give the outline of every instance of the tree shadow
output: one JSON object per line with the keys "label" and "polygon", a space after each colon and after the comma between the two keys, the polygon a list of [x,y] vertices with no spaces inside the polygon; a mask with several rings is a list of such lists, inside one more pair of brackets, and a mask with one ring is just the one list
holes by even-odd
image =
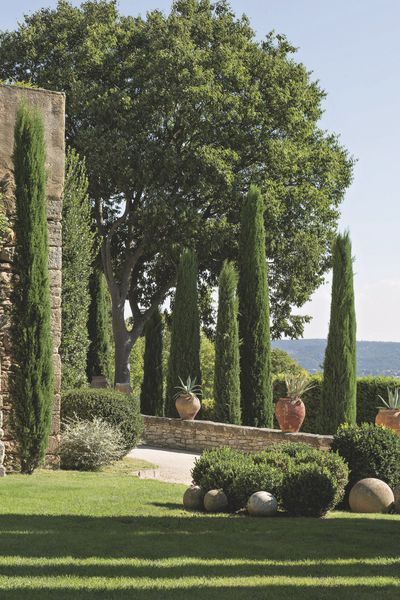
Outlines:
{"label": "tree shadow", "polygon": [[[398,578],[400,564],[398,541],[400,534],[400,519],[345,518],[323,519],[288,518],[270,519],[213,517],[197,513],[190,516],[179,517],[171,513],[166,516],[131,516],[103,517],[60,515],[1,515],[0,520],[0,596],[12,600],[26,596],[30,600],[54,597],[58,599],[137,598],[141,600],[203,598],[210,600],[232,597],[236,600],[265,598],[271,593],[275,599],[336,599],[339,593],[346,598],[393,598],[396,592],[395,585],[358,586],[357,578]],[[51,579],[59,577],[83,577],[82,590],[51,586]],[[314,584],[304,589],[296,578],[338,578],[338,584]],[[88,590],[92,578],[101,578],[111,582],[107,589]],[[29,589],[29,583],[39,577],[50,581],[39,590]],[[192,578],[203,582],[183,589],[177,582],[183,578]],[[15,580],[15,589],[5,591],[1,584],[6,580]],[[125,589],[113,589],[112,582],[127,581]],[[135,580],[148,582],[143,589],[135,589]],[[245,578],[258,578],[257,583],[247,585]],[[213,578],[226,578],[226,584],[218,581],[209,582]],[[340,583],[342,578],[351,578],[346,584]],[[238,588],[234,583],[241,578]],[[162,587],[167,579],[167,589]]]}

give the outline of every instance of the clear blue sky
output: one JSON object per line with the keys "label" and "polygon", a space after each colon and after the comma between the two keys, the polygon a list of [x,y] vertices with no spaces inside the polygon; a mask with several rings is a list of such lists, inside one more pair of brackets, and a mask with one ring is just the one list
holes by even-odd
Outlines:
{"label": "clear blue sky", "polygon": [[[397,175],[400,169],[400,123],[398,106],[400,99],[400,1],[394,0],[232,0],[231,5],[237,14],[246,13],[260,38],[272,29],[286,34],[290,41],[299,48],[298,57],[314,74],[328,94],[322,126],[341,135],[342,142],[358,160],[355,171],[353,185],[349,190],[342,208],[341,228],[350,228],[355,258],[358,339],[400,341],[400,213],[399,190]],[[306,328],[305,337],[325,337],[328,328],[330,292],[329,283],[317,291],[311,303],[304,308],[314,317],[312,323]],[[25,13],[47,6],[56,6],[56,0],[1,0],[0,29],[13,28]],[[120,8],[123,13],[136,15],[155,8],[169,10],[170,0],[120,0]]]}

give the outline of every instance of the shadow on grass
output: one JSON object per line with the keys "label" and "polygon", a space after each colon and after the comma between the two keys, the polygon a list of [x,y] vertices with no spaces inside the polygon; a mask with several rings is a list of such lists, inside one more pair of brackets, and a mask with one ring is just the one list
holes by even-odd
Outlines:
{"label": "shadow on grass", "polygon": [[[208,600],[219,600],[224,597],[236,600],[262,599],[271,594],[276,599],[336,599],[339,592],[343,598],[394,598],[398,589],[390,585],[377,587],[358,585],[357,578],[398,577],[400,565],[399,551],[400,520],[355,518],[315,519],[280,518],[276,519],[226,518],[195,514],[183,517],[166,514],[162,517],[145,516],[93,517],[88,516],[4,515],[0,517],[0,596],[12,600],[25,597],[33,600],[54,597],[61,599],[120,599],[137,598],[141,600],[203,598],[205,593]],[[89,592],[90,579],[97,577],[116,581],[121,578],[137,578],[148,581],[143,589],[134,589],[134,580],[128,589],[95,589]],[[28,589],[30,581],[36,578],[83,577],[82,589],[67,589],[59,580],[57,587],[44,583],[40,590]],[[305,588],[290,578],[353,578],[345,586],[334,582],[331,587],[316,584]],[[253,586],[242,580],[243,587],[235,587],[234,579],[247,577],[284,579],[271,584],[258,581]],[[201,586],[182,589],[174,580],[185,578],[203,578]],[[16,578],[15,589],[1,591],[3,578]],[[225,585],[217,581],[218,587],[208,587],[208,578],[229,578]],[[163,579],[170,579],[169,589],[161,589]],[[336,562],[338,558],[353,560],[343,565]],[[310,560],[312,564],[298,564],[302,560]],[[66,556],[65,564],[56,563]],[[137,563],[126,561],[138,559]]]}

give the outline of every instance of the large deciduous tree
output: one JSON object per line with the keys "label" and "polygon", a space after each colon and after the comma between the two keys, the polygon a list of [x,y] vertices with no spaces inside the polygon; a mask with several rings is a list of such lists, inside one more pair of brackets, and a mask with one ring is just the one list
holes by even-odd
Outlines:
{"label": "large deciduous tree", "polygon": [[15,266],[17,277],[13,294],[13,352],[14,364],[11,384],[11,394],[13,402],[12,422],[17,442],[22,472],[30,474],[40,465],[44,457],[50,430],[54,392],[52,353],[50,290],[48,266],[48,241],[44,130],[42,116],[23,105],[18,111],[15,129],[14,166],[16,207],[15,230]]}
{"label": "large deciduous tree", "polygon": [[241,342],[240,349],[240,367],[242,420],[245,425],[261,427],[272,427],[273,421],[273,408],[272,391],[269,299],[267,261],[265,252],[264,209],[264,200],[258,187],[252,186],[243,203],[241,221],[239,260],[239,283],[238,287],[239,303],[239,329]]}
{"label": "large deciduous tree", "polygon": [[[335,136],[326,133],[318,127],[324,93],[313,80],[304,66],[293,59],[294,49],[283,36],[270,35],[259,43],[246,17],[236,18],[225,1],[176,0],[168,16],[155,9],[144,18],[119,16],[116,1],[87,1],[79,8],[60,0],[56,9],[42,9],[25,18],[17,30],[0,35],[0,78],[13,81],[25,81],[67,93],[67,140],[87,161],[91,197],[96,205],[97,224],[102,238],[103,267],[112,299],[117,381],[129,381],[129,352],[151,314],[173,286],[177,256],[188,241],[196,249],[202,280],[215,284],[224,258],[237,258],[237,235],[242,195],[253,181],[269,194],[265,214],[268,225],[267,248],[271,296],[272,331],[275,336],[301,334],[306,316],[293,315],[321,282],[329,262],[330,243],[337,224],[339,206],[351,178],[352,162]],[[124,306],[128,298],[134,319],[132,331],[125,326]]]}
{"label": "large deciduous tree", "polygon": [[87,324],[90,301],[89,280],[91,274],[94,255],[94,235],[92,231],[92,223],[91,208],[87,194],[88,183],[84,164],[74,150],[68,150],[66,160],[66,171],[63,204],[63,242],[62,265],[62,331],[60,351],[62,363],[62,383],[63,389],[82,386],[87,383],[86,366],[89,341]]}
{"label": "large deciduous tree", "polygon": [[329,331],[324,363],[324,373],[319,420],[319,432],[329,434],[333,434],[342,423],[356,423],[356,395],[357,391],[356,368],[356,321],[353,280],[353,262],[350,237],[348,233],[338,235],[335,241],[333,251],[333,268],[332,291]]}

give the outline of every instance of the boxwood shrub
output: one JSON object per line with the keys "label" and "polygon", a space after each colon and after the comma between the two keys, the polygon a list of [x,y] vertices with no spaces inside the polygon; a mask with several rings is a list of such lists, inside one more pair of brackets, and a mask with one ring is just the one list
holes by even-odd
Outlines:
{"label": "boxwood shrub", "polygon": [[350,473],[345,499],[346,503],[351,488],[358,481],[367,477],[374,477],[384,481],[393,488],[400,483],[400,437],[392,430],[370,424],[365,423],[358,426],[342,425],[334,437],[331,449],[336,452],[345,460],[349,467]]}
{"label": "boxwood shrub", "polygon": [[68,390],[62,394],[61,409],[61,419],[62,423],[71,418],[77,417],[84,420],[92,420],[96,417],[100,418],[119,430],[123,439],[124,450],[127,451],[136,446],[139,440],[143,430],[143,418],[140,413],[140,407],[139,400],[133,396],[109,389],[84,388]]}
{"label": "boxwood shrub", "polygon": [[[248,499],[254,492],[263,490],[272,493],[286,510],[291,513],[317,516],[323,514],[342,499],[348,479],[348,469],[343,459],[334,453],[322,451],[302,443],[286,443],[273,445],[261,452],[251,454],[227,448],[217,449],[205,451],[196,462],[192,472],[193,482],[207,491],[211,489],[223,489],[227,496],[230,509],[235,510],[245,507]],[[317,494],[312,484],[308,492],[311,509],[306,508],[307,487],[302,488],[304,480],[309,477],[311,483],[318,480],[313,471],[305,476],[300,468],[312,466],[322,475],[324,493]],[[302,499],[294,512],[289,498],[296,496],[298,489],[302,489]],[[282,493],[285,488],[285,503],[284,505]],[[291,481],[295,490],[290,492]],[[327,472],[330,480],[326,481]],[[290,473],[292,478],[288,480]]]}
{"label": "boxwood shrub", "polygon": [[294,465],[291,470],[283,479],[281,487],[281,500],[283,508],[290,514],[294,516],[298,516],[319,517],[323,515],[335,506],[338,493],[338,487],[337,482],[334,476],[326,466],[322,466],[315,462]]}

